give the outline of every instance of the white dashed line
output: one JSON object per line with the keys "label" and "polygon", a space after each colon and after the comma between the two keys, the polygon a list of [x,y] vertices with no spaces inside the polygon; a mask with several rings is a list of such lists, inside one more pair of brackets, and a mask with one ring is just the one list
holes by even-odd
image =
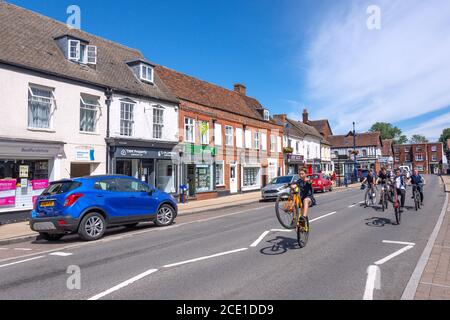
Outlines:
{"label": "white dashed line", "polygon": [[259,238],[254,242],[249,246],[251,247],[256,247],[264,238],[265,237],[270,233],[270,231],[266,231],[264,232],[263,232]]}
{"label": "white dashed line", "polygon": [[17,261],[15,262],[2,265],[0,265],[0,268],[9,266],[18,264],[30,261],[39,259],[45,257],[43,256],[37,256],[39,257],[34,257],[32,258],[19,261]]}
{"label": "white dashed line", "polygon": [[314,219],[310,220],[310,224],[311,223],[315,221],[317,221],[326,217],[333,215],[337,213],[337,211],[336,211],[329,213]]}
{"label": "white dashed line", "polygon": [[73,255],[73,253],[59,252],[54,252],[49,254],[50,255],[64,257]]}
{"label": "white dashed line", "polygon": [[243,248],[235,250],[220,253],[208,256],[201,257],[193,259],[180,262],[176,263],[170,264],[163,266],[164,268],[168,268],[185,264],[203,260],[210,259],[212,258],[226,255],[243,251],[248,250],[248,248]]}

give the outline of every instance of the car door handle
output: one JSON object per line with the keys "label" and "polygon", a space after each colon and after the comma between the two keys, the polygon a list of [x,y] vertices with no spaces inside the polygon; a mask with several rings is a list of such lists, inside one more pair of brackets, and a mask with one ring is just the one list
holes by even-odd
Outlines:
{"label": "car door handle", "polygon": [[105,196],[103,195],[97,195],[98,198],[103,198]]}

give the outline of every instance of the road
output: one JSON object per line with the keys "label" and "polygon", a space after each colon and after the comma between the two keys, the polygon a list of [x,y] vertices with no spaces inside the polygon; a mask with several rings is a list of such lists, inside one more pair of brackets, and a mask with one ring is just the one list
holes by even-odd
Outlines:
{"label": "road", "polygon": [[[113,230],[101,241],[85,243],[74,237],[68,237],[59,243],[36,241],[0,247],[0,299],[245,299],[288,299],[361,299],[368,294],[374,299],[400,299],[437,221],[445,200],[442,183],[438,177],[428,175],[425,190],[425,207],[417,213],[412,207],[411,188],[407,193],[407,208],[404,212],[401,225],[396,225],[392,205],[383,213],[379,207],[363,208],[363,192],[355,189],[317,195],[318,205],[311,210],[311,232],[308,244],[303,250],[297,246],[295,232],[282,232],[274,213],[274,203],[264,202],[206,213],[178,217],[175,225],[165,228],[157,228],[150,224],[139,226],[130,232],[120,228]],[[376,268],[380,286],[376,285],[374,274],[368,275],[368,267]],[[78,269],[81,288],[68,288],[67,283],[77,283]]]}

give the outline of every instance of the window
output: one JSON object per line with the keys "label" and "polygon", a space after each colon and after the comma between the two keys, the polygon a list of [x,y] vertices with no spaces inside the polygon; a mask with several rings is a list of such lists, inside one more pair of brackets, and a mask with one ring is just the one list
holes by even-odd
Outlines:
{"label": "window", "polygon": [[416,170],[420,171],[418,172],[423,172],[424,171],[424,167],[422,166],[416,166]]}
{"label": "window", "polygon": [[29,87],[28,120],[28,126],[31,128],[42,128],[47,129],[51,127],[51,120],[52,108],[54,100],[53,94],[53,90],[48,88],[36,87]]}
{"label": "window", "polygon": [[288,139],[287,143],[289,148],[292,146],[292,140],[290,139]]}
{"label": "window", "polygon": [[98,190],[107,191],[118,191],[117,184],[115,179],[107,179],[105,180],[97,181],[94,185],[94,189]]}
{"label": "window", "polygon": [[229,126],[225,126],[225,133],[226,145],[229,146],[233,146],[233,127]]}
{"label": "window", "polygon": [[437,150],[437,145],[436,147],[435,145],[431,147],[431,151],[434,152],[438,151]]}
{"label": "window", "polygon": [[85,48],[87,48],[87,64],[96,64],[97,62],[97,47],[95,46],[89,45]]}
{"label": "window", "polygon": [[422,150],[421,146],[417,146],[416,148],[416,152],[421,152]]}
{"label": "window", "polygon": [[189,118],[185,118],[185,141],[194,143],[195,142],[194,137],[194,119]]}
{"label": "window", "polygon": [[153,83],[153,68],[147,65],[141,64],[141,71],[140,76],[141,80],[148,81]]}
{"label": "window", "polygon": [[160,107],[157,107],[153,109],[153,138],[156,139],[162,139],[163,119],[163,114],[164,110]]}
{"label": "window", "polygon": [[423,155],[419,154],[417,155],[416,156],[416,161],[423,161]]}
{"label": "window", "polygon": [[400,149],[397,147],[393,149],[395,150],[394,151],[396,154],[400,153]]}
{"label": "window", "polygon": [[209,122],[205,121],[200,121],[199,125],[201,138],[201,144],[209,144]]}
{"label": "window", "polygon": [[432,160],[433,162],[437,161],[437,155],[435,154],[432,155]]}
{"label": "window", "polygon": [[276,137],[273,135],[271,135],[270,138],[270,150],[271,152],[275,152],[276,150]]}
{"label": "window", "polygon": [[89,45],[83,43],[79,40],[72,40],[68,39],[68,59],[74,61],[86,64],[97,64],[97,46]]}
{"label": "window", "polygon": [[296,153],[300,153],[300,146],[298,140],[296,143],[296,150],[295,148],[296,152]]}
{"label": "window", "polygon": [[255,132],[254,135],[254,149],[259,150],[260,148],[260,134],[259,132]]}
{"label": "window", "polygon": [[269,110],[264,110],[264,119],[265,121],[269,121],[270,117]]}
{"label": "window", "polygon": [[133,122],[134,124],[133,118],[134,104],[131,103],[121,102],[121,107],[120,128],[120,135],[125,136],[132,136],[133,134]]}
{"label": "window", "polygon": [[258,182],[260,168],[256,167],[252,168],[250,167],[248,168],[243,168],[243,186],[246,187],[255,186],[259,185],[259,180]]}
{"label": "window", "polygon": [[88,97],[82,95],[80,103],[80,132],[96,132],[97,116],[97,112],[99,105],[98,98]]}
{"label": "window", "polygon": [[224,185],[224,165],[223,161],[221,162],[216,162],[216,186],[220,185]]}
{"label": "window", "polygon": [[406,154],[407,153],[408,155],[409,151],[409,148],[406,147],[404,150]]}
{"label": "window", "polygon": [[400,161],[400,158],[399,157],[395,157],[395,160],[393,160],[397,163],[401,162]]}
{"label": "window", "polygon": [[73,60],[78,61],[80,60],[80,49],[81,45],[79,40],[70,40],[68,41],[69,53],[69,60]]}
{"label": "window", "polygon": [[365,149],[362,150],[362,155],[363,157],[367,157],[367,150]]}
{"label": "window", "polygon": [[150,188],[142,183],[136,180],[119,178],[117,181],[118,190],[122,192],[149,192]]}

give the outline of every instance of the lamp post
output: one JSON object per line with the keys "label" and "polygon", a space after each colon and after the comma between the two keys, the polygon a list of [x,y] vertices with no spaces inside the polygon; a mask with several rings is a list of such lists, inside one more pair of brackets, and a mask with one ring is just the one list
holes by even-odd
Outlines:
{"label": "lamp post", "polygon": [[355,122],[353,122],[353,141],[354,165],[354,177],[355,181],[353,182],[357,182],[358,171],[357,170],[357,163],[356,146],[356,135],[355,126]]}

